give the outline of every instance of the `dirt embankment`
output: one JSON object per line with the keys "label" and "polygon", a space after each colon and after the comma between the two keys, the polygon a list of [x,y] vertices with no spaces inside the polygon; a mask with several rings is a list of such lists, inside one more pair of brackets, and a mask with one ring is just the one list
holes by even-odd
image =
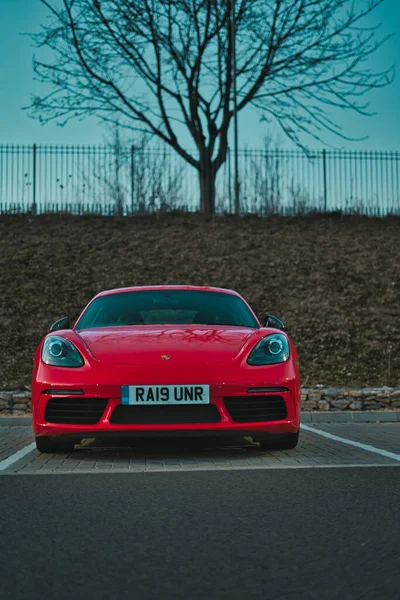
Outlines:
{"label": "dirt embankment", "polygon": [[400,218],[372,219],[359,217],[319,216],[290,218],[224,217],[207,218],[197,215],[168,215],[114,219],[110,217],[80,217],[46,215],[38,217],[20,216],[0,216],[0,388],[14,388],[30,383],[32,357],[36,346],[54,320],[66,314],[74,319],[94,294],[103,289],[140,284],[189,284],[212,285],[236,289],[247,299],[261,318],[269,312],[283,319],[299,350],[303,385],[395,385],[400,383]]}

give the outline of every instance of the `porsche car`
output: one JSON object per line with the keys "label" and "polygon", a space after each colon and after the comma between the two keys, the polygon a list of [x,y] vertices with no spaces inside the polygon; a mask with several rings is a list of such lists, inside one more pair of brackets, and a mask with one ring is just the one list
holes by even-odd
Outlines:
{"label": "porsche car", "polygon": [[101,292],[90,301],[72,327],[67,316],[57,320],[37,348],[34,359],[32,394],[33,427],[38,451],[45,453],[69,452],[85,438],[167,436],[250,436],[264,448],[294,448],[298,442],[300,419],[300,390],[298,356],[293,342],[277,317],[268,314],[262,325],[247,302],[235,291],[214,287],[169,285],[121,288]]}

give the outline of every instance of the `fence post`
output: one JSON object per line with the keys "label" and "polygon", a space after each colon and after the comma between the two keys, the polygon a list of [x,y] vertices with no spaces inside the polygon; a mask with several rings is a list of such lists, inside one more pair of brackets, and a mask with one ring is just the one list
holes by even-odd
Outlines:
{"label": "fence post", "polygon": [[36,176],[37,154],[37,145],[33,143],[33,176],[32,180],[33,192],[32,213],[36,214],[37,210],[36,195]]}
{"label": "fence post", "polygon": [[327,170],[326,151],[324,148],[322,152],[323,160],[323,178],[324,198],[324,211],[326,214],[327,210]]}
{"label": "fence post", "polygon": [[131,184],[131,211],[133,214],[134,210],[134,147],[135,146],[131,145],[130,160]]}
{"label": "fence post", "polygon": [[229,212],[233,214],[232,197],[232,190],[231,183],[232,185],[231,174],[231,157],[230,148],[228,145],[227,152],[228,172],[228,192]]}

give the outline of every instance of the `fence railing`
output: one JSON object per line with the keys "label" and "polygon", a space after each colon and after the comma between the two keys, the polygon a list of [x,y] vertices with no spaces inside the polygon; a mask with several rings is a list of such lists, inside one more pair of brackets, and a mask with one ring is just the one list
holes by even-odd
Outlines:
{"label": "fence railing", "polygon": [[[170,148],[139,149],[134,146],[117,146],[35,145],[31,146],[11,145],[0,145],[0,213],[57,212],[111,214],[117,211],[123,214],[175,209],[193,211],[199,208],[199,173]],[[389,214],[400,214],[400,152],[350,151],[321,150],[306,154],[299,150],[268,149],[244,149],[239,151],[240,213],[272,214],[296,214],[317,211],[337,211],[381,216]],[[233,183],[232,152],[228,152],[228,159],[217,175],[216,188],[216,212],[233,212]]]}

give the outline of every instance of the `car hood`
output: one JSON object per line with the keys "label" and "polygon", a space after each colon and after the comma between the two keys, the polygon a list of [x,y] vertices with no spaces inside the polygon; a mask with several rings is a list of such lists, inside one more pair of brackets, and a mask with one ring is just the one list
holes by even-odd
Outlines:
{"label": "car hood", "polygon": [[131,365],[150,364],[158,365],[167,360],[174,364],[189,364],[225,362],[235,358],[243,346],[258,329],[227,326],[171,326],[137,325],[121,327],[89,329],[76,332],[82,339],[96,359],[107,364],[127,364]]}

